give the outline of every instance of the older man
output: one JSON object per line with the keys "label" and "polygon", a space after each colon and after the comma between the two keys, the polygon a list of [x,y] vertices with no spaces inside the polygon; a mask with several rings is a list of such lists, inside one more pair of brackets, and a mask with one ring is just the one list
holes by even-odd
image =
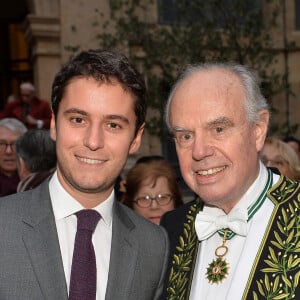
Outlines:
{"label": "older man", "polygon": [[17,172],[16,153],[16,147],[15,142],[21,135],[27,131],[27,130],[23,123],[13,118],[6,118],[1,120],[0,121],[0,196],[10,195],[11,194],[16,193],[18,184],[20,179]]}
{"label": "older man", "polygon": [[268,106],[259,89],[257,80],[253,73],[243,66],[226,64],[205,64],[187,68],[173,88],[168,101],[166,118],[169,127],[174,136],[181,172],[187,184],[199,196],[196,200],[175,211],[167,214],[161,222],[169,232],[171,243],[171,255],[164,299],[203,299],[207,300],[220,299],[234,300],[241,299],[300,299],[299,279],[300,275],[299,241],[300,231],[299,213],[300,201],[300,185],[296,182],[272,173],[259,161],[259,153],[263,146],[268,127],[269,117]]}
{"label": "older man", "polygon": [[51,116],[51,110],[49,105],[47,102],[42,100],[37,97],[35,91],[35,87],[29,82],[25,82],[20,85],[20,98],[6,104],[4,108],[0,113],[0,119],[9,117],[16,118],[21,121],[29,128],[49,128],[50,124]]}

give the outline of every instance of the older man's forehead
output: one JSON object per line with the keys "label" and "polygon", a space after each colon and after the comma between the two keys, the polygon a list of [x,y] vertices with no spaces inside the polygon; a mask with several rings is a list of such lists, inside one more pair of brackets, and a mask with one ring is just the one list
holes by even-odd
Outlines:
{"label": "older man's forehead", "polygon": [[16,131],[12,131],[12,130],[4,126],[0,126],[0,139],[6,138],[10,137],[8,138],[16,139],[21,135],[20,133]]}

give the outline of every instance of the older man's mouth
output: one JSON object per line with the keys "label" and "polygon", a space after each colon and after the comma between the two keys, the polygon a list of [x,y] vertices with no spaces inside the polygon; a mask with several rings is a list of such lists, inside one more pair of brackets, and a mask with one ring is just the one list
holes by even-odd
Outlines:
{"label": "older man's mouth", "polygon": [[201,170],[194,172],[197,174],[203,176],[207,176],[215,174],[222,171],[226,168],[226,166],[222,166],[222,167],[213,168],[206,170]]}

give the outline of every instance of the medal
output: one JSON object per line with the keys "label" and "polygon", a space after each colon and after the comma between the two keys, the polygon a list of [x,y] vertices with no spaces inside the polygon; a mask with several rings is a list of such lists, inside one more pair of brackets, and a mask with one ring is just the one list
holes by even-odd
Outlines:
{"label": "medal", "polygon": [[222,282],[222,280],[226,278],[228,274],[229,265],[224,258],[228,252],[228,248],[226,245],[226,239],[227,231],[229,230],[225,230],[222,245],[216,248],[215,253],[215,254],[217,258],[212,261],[207,268],[207,273],[206,273],[208,281],[213,284]]}

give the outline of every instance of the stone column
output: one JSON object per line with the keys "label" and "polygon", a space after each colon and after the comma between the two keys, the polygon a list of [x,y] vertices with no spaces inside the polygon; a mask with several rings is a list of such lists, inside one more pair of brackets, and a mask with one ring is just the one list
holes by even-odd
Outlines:
{"label": "stone column", "polygon": [[58,17],[48,16],[40,16],[29,14],[27,17],[25,24],[26,28],[25,33],[29,44],[32,48],[31,50],[33,67],[34,81],[39,97],[48,101],[50,101],[51,91],[51,87],[54,77],[61,65],[60,40],[60,20]]}

